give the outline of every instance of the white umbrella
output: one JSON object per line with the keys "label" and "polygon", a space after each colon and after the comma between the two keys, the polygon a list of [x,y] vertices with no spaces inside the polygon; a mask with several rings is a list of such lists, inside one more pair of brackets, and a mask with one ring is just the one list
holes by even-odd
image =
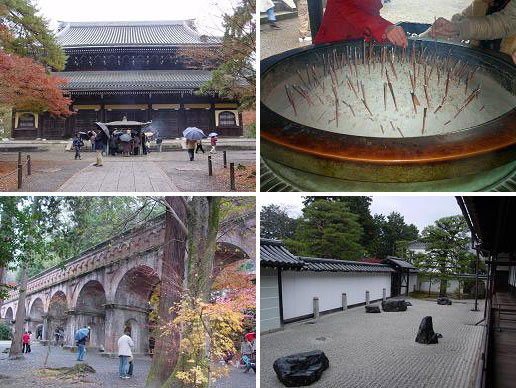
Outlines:
{"label": "white umbrella", "polygon": [[214,137],[218,136],[218,134],[214,132],[211,133],[207,136],[210,137]]}

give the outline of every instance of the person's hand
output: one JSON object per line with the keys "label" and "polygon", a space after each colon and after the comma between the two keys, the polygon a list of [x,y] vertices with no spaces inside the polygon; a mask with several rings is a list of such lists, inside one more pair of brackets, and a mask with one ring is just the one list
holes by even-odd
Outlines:
{"label": "person's hand", "polygon": [[385,31],[385,36],[388,41],[393,44],[397,46],[405,47],[405,49],[408,45],[408,41],[404,31],[402,27],[394,25],[390,25],[392,26],[387,27]]}
{"label": "person's hand", "polygon": [[457,24],[450,21],[444,18],[440,17],[434,23],[431,28],[431,33],[432,37],[440,36],[447,37],[455,37],[459,35],[459,29]]}

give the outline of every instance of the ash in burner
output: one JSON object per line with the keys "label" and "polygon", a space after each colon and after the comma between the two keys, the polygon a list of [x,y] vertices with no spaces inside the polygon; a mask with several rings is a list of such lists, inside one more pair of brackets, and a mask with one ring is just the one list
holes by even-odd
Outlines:
{"label": "ash in burner", "polygon": [[414,137],[436,135],[463,130],[487,122],[500,116],[516,106],[516,97],[502,87],[479,66],[473,65],[451,55],[441,56],[429,46],[421,49],[414,40],[411,47],[405,50],[383,47],[366,47],[365,42],[361,49],[349,46],[339,49],[328,50],[324,55],[317,55],[318,62],[299,65],[294,69],[290,66],[277,70],[275,76],[278,83],[267,82],[274,88],[265,93],[264,102],[268,107],[292,121],[322,130],[350,135],[376,137]]}

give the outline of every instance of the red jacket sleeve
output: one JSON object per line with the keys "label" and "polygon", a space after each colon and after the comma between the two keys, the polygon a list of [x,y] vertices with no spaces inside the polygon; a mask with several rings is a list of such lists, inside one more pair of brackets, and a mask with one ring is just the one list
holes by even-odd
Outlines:
{"label": "red jacket sleeve", "polygon": [[338,17],[357,27],[364,30],[364,36],[372,36],[377,42],[382,43],[385,41],[385,29],[392,24],[380,16],[379,11],[382,7],[380,0],[335,0],[336,9]]}

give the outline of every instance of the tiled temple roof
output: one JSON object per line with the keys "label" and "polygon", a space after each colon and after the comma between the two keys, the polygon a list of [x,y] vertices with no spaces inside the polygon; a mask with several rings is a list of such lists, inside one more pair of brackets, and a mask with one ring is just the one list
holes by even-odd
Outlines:
{"label": "tiled temple roof", "polygon": [[175,21],[99,22],[61,22],[56,38],[58,42],[63,48],[84,47],[129,47],[162,46],[195,45],[218,45],[218,39],[201,35],[188,25],[192,21],[180,20]]}
{"label": "tiled temple roof", "polygon": [[68,80],[68,84],[64,88],[69,91],[84,90],[102,91],[118,90],[150,90],[197,89],[212,78],[212,72],[208,70],[137,70],[133,71],[87,71],[55,72],[54,75]]}

